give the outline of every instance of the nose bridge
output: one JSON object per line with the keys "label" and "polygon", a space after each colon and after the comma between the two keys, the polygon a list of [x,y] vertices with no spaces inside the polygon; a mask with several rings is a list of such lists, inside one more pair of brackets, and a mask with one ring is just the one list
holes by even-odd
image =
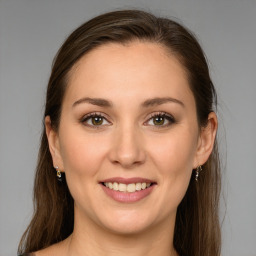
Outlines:
{"label": "nose bridge", "polygon": [[126,168],[130,168],[135,165],[142,164],[145,160],[145,153],[142,141],[142,137],[139,129],[134,123],[130,122],[127,122],[123,124],[118,126],[117,125],[114,135],[114,141],[111,152],[111,160],[116,163],[118,163],[124,167]]}

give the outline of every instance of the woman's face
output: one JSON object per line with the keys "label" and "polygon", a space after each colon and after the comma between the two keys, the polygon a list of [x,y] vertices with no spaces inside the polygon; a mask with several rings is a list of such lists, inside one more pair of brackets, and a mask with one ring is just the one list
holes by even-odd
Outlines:
{"label": "woman's face", "polygon": [[68,186],[75,202],[75,216],[76,222],[92,225],[119,233],[132,233],[141,232],[160,224],[167,225],[174,225],[177,207],[183,198],[188,186],[193,168],[197,167],[200,163],[199,153],[201,142],[196,113],[195,101],[189,86],[184,69],[175,57],[167,54],[166,50],[157,44],[144,42],[134,42],[127,45],[115,44],[108,44],[91,51],[78,62],[71,72],[66,93],[64,98],[59,129],[50,142],[54,164],[59,166],[65,173]]}

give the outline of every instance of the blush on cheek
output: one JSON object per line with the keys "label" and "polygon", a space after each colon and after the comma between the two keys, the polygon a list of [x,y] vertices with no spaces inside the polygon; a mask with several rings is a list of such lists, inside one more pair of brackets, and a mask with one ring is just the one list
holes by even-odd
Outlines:
{"label": "blush on cheek", "polygon": [[97,163],[100,163],[101,147],[97,146],[99,144],[93,140],[87,137],[85,137],[83,133],[81,134],[75,130],[76,131],[66,132],[61,144],[61,153],[65,169],[69,169],[77,173],[82,175],[86,172],[92,172],[96,167]]}
{"label": "blush on cheek", "polygon": [[65,171],[68,172],[72,173],[72,175],[80,176],[80,178],[81,178],[85,176],[93,176],[93,174],[97,172],[97,162],[95,162],[92,158],[90,154],[86,155],[81,152],[74,153],[70,152],[65,158],[64,161]]}

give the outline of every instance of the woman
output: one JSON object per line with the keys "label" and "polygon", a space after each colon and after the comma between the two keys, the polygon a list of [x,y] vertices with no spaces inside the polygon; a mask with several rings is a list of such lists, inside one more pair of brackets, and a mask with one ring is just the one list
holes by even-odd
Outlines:
{"label": "woman", "polygon": [[214,109],[216,102],[215,90],[210,78],[207,64],[202,49],[192,34],[174,21],[137,10],[124,10],[104,14],[85,23],[72,33],[63,45],[56,56],[48,86],[44,119],[44,125],[34,188],[35,211],[31,223],[23,235],[19,248],[21,254],[32,252],[34,256],[55,255],[118,255],[215,256],[220,255],[220,230],[218,216],[218,207],[220,184],[218,152],[216,143],[217,119]]}

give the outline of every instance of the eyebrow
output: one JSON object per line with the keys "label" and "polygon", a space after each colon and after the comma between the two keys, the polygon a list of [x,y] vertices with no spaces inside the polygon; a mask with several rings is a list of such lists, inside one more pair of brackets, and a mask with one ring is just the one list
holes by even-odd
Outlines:
{"label": "eyebrow", "polygon": [[[184,103],[181,101],[177,99],[169,97],[164,97],[162,98],[158,97],[156,98],[148,99],[141,104],[142,107],[149,107],[153,106],[160,105],[171,102],[172,103],[176,103],[184,107]],[[79,99],[75,102],[74,102],[72,106],[74,107],[78,105],[83,103],[87,103],[98,106],[103,107],[112,107],[113,105],[113,103],[105,99],[99,98],[92,98],[87,97]]]}
{"label": "eyebrow", "polygon": [[82,98],[75,102],[74,102],[72,106],[74,107],[82,103],[87,103],[98,106],[103,107],[111,107],[114,105],[109,101],[104,99],[98,98],[94,98],[84,97],[86,98]]}
{"label": "eyebrow", "polygon": [[176,103],[184,107],[184,103],[181,101],[177,99],[169,97],[164,97],[162,98],[155,98],[149,99],[143,102],[142,105],[144,107],[148,107],[158,105],[164,104],[169,102],[174,103]]}

